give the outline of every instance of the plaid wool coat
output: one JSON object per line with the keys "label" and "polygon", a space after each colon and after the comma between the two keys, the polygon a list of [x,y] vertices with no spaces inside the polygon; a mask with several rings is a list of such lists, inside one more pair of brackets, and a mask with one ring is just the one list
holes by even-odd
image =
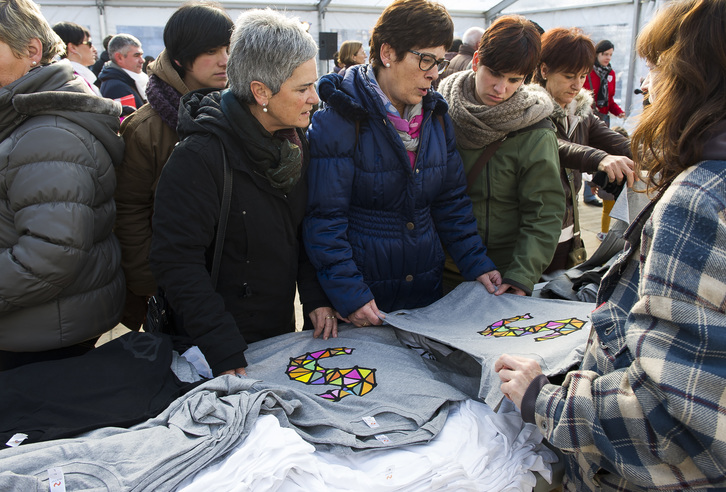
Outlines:
{"label": "plaid wool coat", "polygon": [[659,198],[649,205],[625,233],[627,247],[602,281],[598,297],[598,307],[592,314],[593,327],[581,369],[568,374],[562,386],[544,385],[535,403],[536,423],[547,440],[565,453],[567,463],[566,490],[680,490],[707,487],[726,490],[726,161],[704,161],[683,171]]}

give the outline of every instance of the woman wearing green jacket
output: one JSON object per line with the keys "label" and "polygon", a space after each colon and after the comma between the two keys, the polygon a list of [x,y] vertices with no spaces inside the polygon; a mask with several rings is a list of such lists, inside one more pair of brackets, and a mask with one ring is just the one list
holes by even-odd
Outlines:
{"label": "woman wearing green jacket", "polygon": [[[539,34],[531,22],[520,16],[503,16],[487,29],[473,58],[472,69],[447,77],[439,89],[449,103],[457,140],[457,146],[463,161],[480,236],[487,247],[488,254],[502,272],[503,281],[496,294],[507,292],[528,296],[551,260],[559,239],[564,210],[564,192],[560,182],[557,138],[553,127],[547,119],[554,109],[551,99],[539,86],[523,85],[525,75],[532,72],[538,62],[541,47]],[[450,261],[446,265],[445,277],[446,287],[451,288],[464,280]],[[481,162],[493,149],[493,154],[483,166]]]}

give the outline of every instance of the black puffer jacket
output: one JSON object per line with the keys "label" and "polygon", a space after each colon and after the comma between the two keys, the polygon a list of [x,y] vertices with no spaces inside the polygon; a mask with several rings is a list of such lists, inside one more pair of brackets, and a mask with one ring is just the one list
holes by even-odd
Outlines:
{"label": "black puffer jacket", "polygon": [[[207,90],[190,92],[182,98],[178,130],[181,140],[163,169],[155,197],[151,257],[151,267],[158,284],[165,292],[174,312],[182,319],[183,329],[201,349],[215,374],[247,365],[243,352],[249,343],[294,330],[294,302],[296,281],[305,313],[329,303],[318,283],[315,272],[308,260],[301,242],[301,225],[307,201],[306,171],[309,159],[303,131],[297,132],[304,145],[302,177],[287,195],[271,186],[267,179],[251,169],[250,139],[242,137],[235,129],[235,119],[256,127],[256,140],[268,140],[279,147],[282,141],[266,132],[256,119],[238,103],[231,114],[221,106],[222,92]],[[234,173],[231,208],[227,226],[217,289],[213,289],[210,277],[216,227],[220,213],[223,184],[222,144]]]}

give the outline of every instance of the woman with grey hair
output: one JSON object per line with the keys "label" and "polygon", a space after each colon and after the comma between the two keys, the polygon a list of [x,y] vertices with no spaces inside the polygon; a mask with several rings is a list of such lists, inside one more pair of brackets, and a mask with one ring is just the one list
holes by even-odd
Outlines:
{"label": "woman with grey hair", "polygon": [[37,5],[29,0],[0,0],[0,273],[0,371],[30,363],[79,355],[93,348],[98,336],[116,326],[124,301],[124,280],[120,266],[120,247],[112,232],[115,215],[113,194],[116,183],[113,168],[123,156],[123,142],[118,135],[120,108],[118,103],[95,96],[84,80],[75,77],[71,64],[67,60],[51,63],[55,56],[65,51],[65,45],[43,17]]}
{"label": "woman with grey hair", "polygon": [[[231,40],[228,67],[229,90],[200,89],[182,97],[177,129],[181,140],[163,169],[155,196],[152,245],[150,259],[152,271],[174,314],[174,333],[186,335],[201,349],[214,374],[246,374],[246,344],[293,331],[296,283],[305,314],[310,316],[315,336],[335,331],[337,321],[302,246],[301,229],[307,198],[308,147],[303,130],[308,125],[312,108],[319,101],[315,91],[317,46],[300,22],[270,9],[247,11],[238,18]],[[226,224],[216,282],[212,282],[217,224]],[[231,197],[228,218],[220,220],[226,168],[231,168]]]}

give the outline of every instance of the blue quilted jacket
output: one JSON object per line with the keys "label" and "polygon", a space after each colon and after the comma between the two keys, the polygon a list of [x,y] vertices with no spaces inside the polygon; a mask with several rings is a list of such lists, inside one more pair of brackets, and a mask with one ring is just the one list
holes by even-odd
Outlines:
{"label": "blue quilted jacket", "polygon": [[430,91],[423,99],[424,118],[420,138],[420,145],[413,170],[404,147],[368,77],[369,64],[349,68],[344,78],[332,73],[319,80],[318,91],[326,106],[314,115],[308,134],[311,156],[308,211],[304,224],[304,239],[308,255],[316,268],[320,282],[337,311],[346,317],[375,297],[378,308],[385,311],[426,306],[442,296],[443,246],[450,252],[467,281],[496,268],[489,258],[478,234],[470,200],[465,193],[465,178],[461,160],[455,148],[455,138],[446,103],[440,94]]}

